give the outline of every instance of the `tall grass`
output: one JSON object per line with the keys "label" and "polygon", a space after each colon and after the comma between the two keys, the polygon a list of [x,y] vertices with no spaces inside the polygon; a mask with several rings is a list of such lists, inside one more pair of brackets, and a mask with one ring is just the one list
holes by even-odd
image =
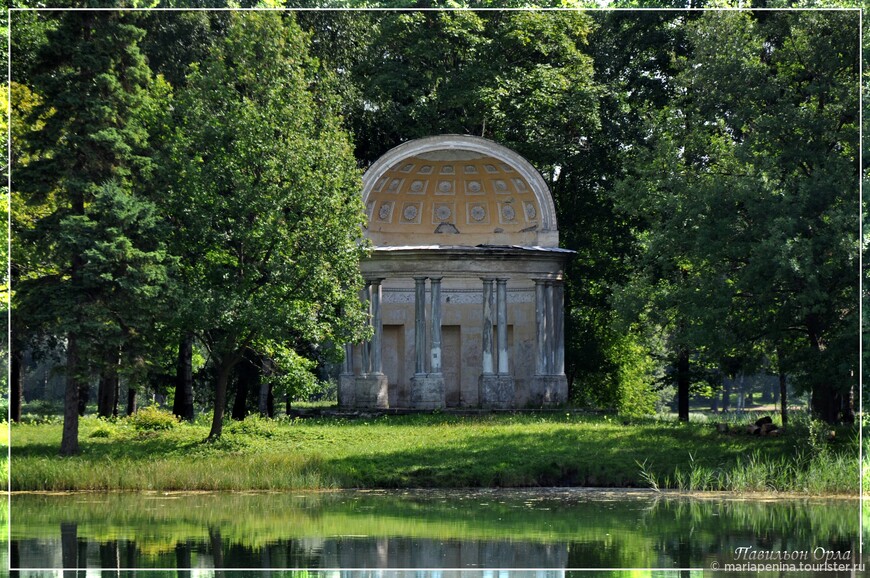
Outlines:
{"label": "tall grass", "polygon": [[88,491],[108,491],[120,489],[139,491],[157,490],[170,491],[234,491],[251,490],[332,489],[337,487],[336,481],[322,472],[322,460],[290,454],[280,455],[270,454],[261,456],[246,456],[243,460],[233,455],[194,459],[173,458],[156,461],[147,461],[127,459],[110,459],[100,462],[79,458],[58,459],[41,457],[27,460],[27,468],[16,469],[13,490],[24,488],[46,491],[63,491],[71,488]]}
{"label": "tall grass", "polygon": [[676,467],[671,474],[657,475],[646,461],[638,464],[641,476],[653,490],[674,489],[685,492],[710,491],[751,492],[784,492],[814,495],[833,494],[857,494],[859,486],[859,463],[856,457],[825,452],[811,455],[804,452],[793,457],[781,456],[767,456],[756,450],[733,465],[713,468],[696,463],[690,453],[687,468]]}

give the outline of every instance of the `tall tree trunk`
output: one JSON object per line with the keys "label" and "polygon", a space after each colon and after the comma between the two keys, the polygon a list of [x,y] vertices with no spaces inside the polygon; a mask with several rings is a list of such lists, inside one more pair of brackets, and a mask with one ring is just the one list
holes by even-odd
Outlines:
{"label": "tall tree trunk", "polygon": [[234,402],[231,413],[231,418],[240,421],[245,419],[247,412],[247,398],[249,391],[249,381],[245,372],[241,372],[237,371],[236,390]]}
{"label": "tall tree trunk", "polygon": [[118,410],[120,402],[120,379],[115,381],[115,385],[114,402],[112,412],[113,417],[118,417]]}
{"label": "tall tree trunk", "polygon": [[292,412],[291,401],[292,403],[292,398],[291,394],[287,393],[285,396],[285,414],[289,416]]}
{"label": "tall tree trunk", "polygon": [[854,384],[850,386],[848,393],[845,397],[844,402],[845,406],[843,410],[843,414],[842,418],[845,423],[853,424],[855,421],[855,386]]}
{"label": "tall tree trunk", "polygon": [[183,337],[180,343],[178,361],[176,371],[176,380],[175,397],[173,409],[173,413],[182,420],[193,421],[194,417],[193,398],[192,362],[193,346],[193,334],[188,332]]}
{"label": "tall tree trunk", "polygon": [[23,400],[23,354],[19,348],[13,348],[11,353],[10,368],[10,416],[13,421],[20,423]]}
{"label": "tall tree trunk", "polygon": [[118,379],[118,369],[119,357],[117,351],[109,351],[104,358],[104,365],[101,372],[98,390],[98,416],[106,418],[111,416],[115,407],[116,402],[115,398]]}
{"label": "tall tree trunk", "polygon": [[126,415],[129,416],[137,411],[137,389],[129,385],[128,386],[128,392],[126,408]]}
{"label": "tall tree trunk", "polygon": [[837,406],[838,400],[827,385],[823,384],[814,384],[811,394],[811,405],[814,415],[827,423],[832,424],[837,421]]}
{"label": "tall tree trunk", "polygon": [[212,426],[207,439],[211,441],[218,439],[221,435],[222,431],[223,418],[225,411],[227,399],[227,387],[230,375],[234,366],[238,363],[240,356],[236,353],[228,354],[221,359],[218,372],[215,394],[215,403]]}
{"label": "tall tree trunk", "polygon": [[272,398],[271,391],[271,383],[266,379],[261,378],[259,385],[258,410],[261,417],[272,417],[273,409],[270,411],[270,398]]}
{"label": "tall tree trunk", "polygon": [[90,400],[90,392],[91,388],[89,383],[85,380],[80,380],[78,386],[78,403],[77,410],[80,417],[84,416],[86,412],[87,406]]}
{"label": "tall tree trunk", "polygon": [[237,392],[231,418],[238,420],[243,420],[247,415],[249,407],[248,401],[251,394],[257,394],[258,398],[257,408],[259,411],[259,402],[260,384],[262,380],[263,364],[263,358],[249,349],[244,355],[241,362],[236,371],[237,377]]}
{"label": "tall tree trunk", "polygon": [[80,388],[77,374],[78,370],[78,350],[77,335],[73,332],[69,332],[67,340],[66,379],[64,405],[64,419],[60,454],[64,456],[70,456],[78,453],[79,399],[78,399]]}
{"label": "tall tree trunk", "polygon": [[722,412],[727,412],[730,407],[731,384],[733,378],[729,376],[727,379],[723,380],[722,407]]}
{"label": "tall tree trunk", "polygon": [[[811,399],[811,408],[815,417],[831,424],[836,423],[838,412],[836,394],[826,382],[816,381],[812,384]],[[810,344],[816,356],[820,356],[823,349],[821,337],[821,320],[817,314],[809,314],[806,319],[805,324],[807,328]]]}
{"label": "tall tree trunk", "polygon": [[787,379],[784,371],[780,370],[779,375],[779,383],[781,420],[783,426],[787,425],[788,418],[787,407]]}
{"label": "tall tree trunk", "polygon": [[677,385],[678,417],[680,421],[689,421],[689,388],[690,384],[689,367],[689,352],[687,348],[681,348],[678,354],[677,373]]}

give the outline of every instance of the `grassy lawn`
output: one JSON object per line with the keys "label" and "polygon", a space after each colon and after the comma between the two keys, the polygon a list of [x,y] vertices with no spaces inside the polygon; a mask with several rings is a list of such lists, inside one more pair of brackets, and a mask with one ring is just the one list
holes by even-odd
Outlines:
{"label": "grassy lawn", "polygon": [[[161,425],[121,419],[111,422],[86,417],[80,424],[81,456],[57,458],[62,428],[58,422],[12,425],[11,490],[259,490],[340,488],[573,486],[648,487],[652,484],[687,489],[787,490],[814,493],[857,493],[858,467],[854,432],[844,428],[822,451],[828,462],[815,464],[808,449],[808,433],[799,426],[791,427],[780,437],[748,436],[738,427],[738,434],[718,433],[712,423],[685,424],[653,420],[625,423],[618,418],[570,412],[460,416],[446,414],[385,416],[368,419],[313,418],[272,421],[253,417],[241,422],[228,422],[218,443],[202,443],[208,432],[206,415],[193,424],[179,424],[166,429],[146,429]],[[731,486],[705,479],[730,480]]]}

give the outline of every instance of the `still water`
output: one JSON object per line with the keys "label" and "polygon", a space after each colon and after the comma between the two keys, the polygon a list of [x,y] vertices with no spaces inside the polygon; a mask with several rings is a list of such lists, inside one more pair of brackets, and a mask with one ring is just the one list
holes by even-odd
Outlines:
{"label": "still water", "polygon": [[573,489],[537,489],[531,490],[435,491],[350,491],[297,494],[228,494],[202,493],[15,495],[11,499],[9,563],[18,577],[54,575],[72,577],[132,575],[123,571],[137,569],[136,575],[166,575],[195,578],[201,576],[280,575],[263,571],[275,569],[310,569],[327,576],[344,574],[339,569],[395,569],[405,572],[426,569],[433,575],[500,576],[499,569],[513,570],[513,576],[563,576],[566,569],[673,569],[683,576],[728,563],[752,562],[752,552],[806,552],[805,561],[819,563],[822,552],[838,552],[837,559],[858,562],[860,513],[858,499],[741,499],[730,496],[691,498],[641,491],[608,491]]}

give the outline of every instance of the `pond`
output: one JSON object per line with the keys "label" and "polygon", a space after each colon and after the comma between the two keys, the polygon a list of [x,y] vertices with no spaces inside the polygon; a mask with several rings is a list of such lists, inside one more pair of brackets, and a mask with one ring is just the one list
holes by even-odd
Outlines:
{"label": "pond", "polygon": [[[776,563],[807,563],[812,574],[831,576],[818,564],[858,562],[860,513],[858,499],[744,499],[717,495],[694,498],[636,490],[538,489],[530,490],[410,491],[352,491],[282,494],[277,493],[29,494],[15,494],[11,498],[9,560],[14,576],[126,576],[125,569],[138,569],[135,576],[166,575],[195,578],[202,576],[280,576],[263,570],[308,569],[330,576],[346,574],[339,569],[391,569],[442,576],[459,575],[501,576],[499,569],[541,578],[564,575],[567,570],[618,569],[684,570],[667,574],[690,575],[731,563],[762,564],[761,556],[792,557]],[[84,573],[62,569],[93,569]]]}

